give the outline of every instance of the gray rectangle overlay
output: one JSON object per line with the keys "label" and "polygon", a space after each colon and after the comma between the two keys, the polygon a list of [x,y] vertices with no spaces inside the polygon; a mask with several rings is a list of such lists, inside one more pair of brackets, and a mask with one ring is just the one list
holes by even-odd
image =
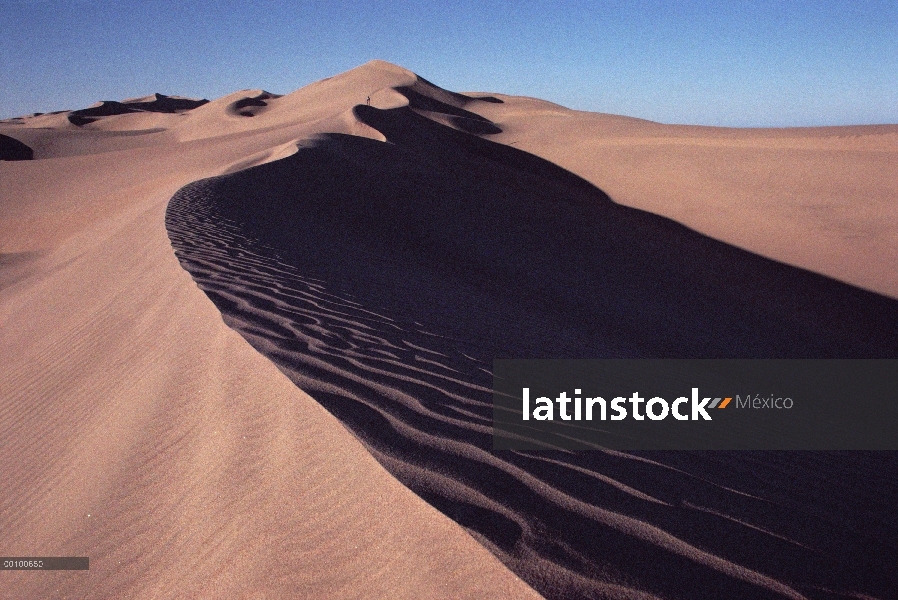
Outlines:
{"label": "gray rectangle overlay", "polygon": [[775,359],[753,360],[731,359],[613,359],[605,360],[495,360],[493,366],[494,450],[517,450],[606,448],[620,450],[656,449],[681,450],[898,450],[898,359]]}
{"label": "gray rectangle overlay", "polygon": [[0,570],[89,570],[89,557],[0,557]]}

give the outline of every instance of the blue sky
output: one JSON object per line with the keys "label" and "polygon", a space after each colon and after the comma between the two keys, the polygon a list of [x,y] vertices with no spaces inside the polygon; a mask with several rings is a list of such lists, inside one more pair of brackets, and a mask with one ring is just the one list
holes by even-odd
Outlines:
{"label": "blue sky", "polygon": [[0,0],[0,119],[32,112],[82,108],[100,99],[121,99],[155,92],[213,98],[247,87],[285,93],[379,57],[404,66],[437,84],[456,91],[485,91],[534,96],[577,109],[629,115],[663,122],[734,126],[787,126],[898,123],[898,1],[708,1],[550,2],[357,1],[281,2],[258,0],[203,2],[164,1]]}

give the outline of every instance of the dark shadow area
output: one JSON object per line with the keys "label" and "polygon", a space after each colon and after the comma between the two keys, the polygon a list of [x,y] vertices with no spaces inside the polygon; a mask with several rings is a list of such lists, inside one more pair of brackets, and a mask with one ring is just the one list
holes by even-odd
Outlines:
{"label": "dark shadow area", "polygon": [[264,100],[257,98],[245,98],[236,102],[232,106],[234,110],[239,110],[250,106],[255,107],[263,107],[268,105]]}
{"label": "dark shadow area", "polygon": [[[537,344],[525,356],[599,357],[611,350],[640,357],[761,358],[871,358],[898,356],[898,302],[804,270],[769,260],[701,235],[671,220],[614,203],[587,182],[538,157],[441,126],[406,109],[382,110],[358,105],[356,116],[388,137],[389,145],[353,136],[333,135],[316,147],[279,162],[233,176],[230,187],[241,191],[222,200],[222,209],[281,253],[352,294],[365,294],[378,306],[405,313],[413,320],[425,323],[465,322],[466,337],[485,338],[500,354],[519,353],[522,338]],[[567,331],[551,346],[530,335],[533,318]],[[489,324],[510,322],[501,333]],[[467,309],[473,301],[480,309],[473,314]]]}
{"label": "dark shadow area", "polygon": [[455,127],[467,133],[478,135],[489,135],[503,132],[500,128],[492,123],[479,120],[470,119],[458,116],[447,116],[447,120]]}
{"label": "dark shadow area", "polygon": [[227,109],[228,113],[246,117],[252,117],[256,115],[256,109],[262,108],[268,106],[267,100],[281,96],[262,91],[258,96],[243,98],[230,104]]}
{"label": "dark shadow area", "polygon": [[470,97],[473,99],[478,101],[482,101],[490,103],[502,104],[504,101],[498,98],[491,96],[479,96],[475,97]]}
{"label": "dark shadow area", "polygon": [[[487,119],[475,113],[452,105],[420,93],[413,88],[408,86],[393,88],[408,99],[410,108],[420,110],[460,117],[467,120],[490,124],[499,132],[502,131]],[[464,104],[473,100],[469,98],[465,97]]]}
{"label": "dark shadow area", "polygon": [[71,123],[77,126],[82,126],[103,117],[138,112],[176,113],[194,109],[208,103],[206,99],[196,100],[177,98],[173,98],[157,93],[152,101],[138,102],[131,102],[103,101],[100,106],[72,111],[68,118]]}
{"label": "dark shadow area", "polygon": [[387,137],[387,143],[345,135],[328,135],[289,158],[185,186],[170,201],[165,222],[178,258],[234,328],[360,438],[378,460],[404,484],[471,531],[520,576],[549,598],[606,598],[624,589],[683,599],[887,596],[898,587],[898,531],[893,514],[898,498],[898,462],[894,453],[684,452],[499,453],[491,451],[491,360],[497,358],[704,357],[895,357],[898,353],[898,302],[819,275],[762,258],[697,233],[667,218],[617,205],[590,183],[538,157],[432,122],[408,107],[388,110],[357,105],[355,116]]}
{"label": "dark shadow area", "polygon": [[20,141],[9,136],[0,134],[0,160],[10,161],[33,160],[33,152],[32,148]]}
{"label": "dark shadow area", "polygon": [[490,96],[479,97],[471,96],[448,90],[437,86],[428,80],[416,75],[418,81],[424,88],[443,96],[452,101],[464,106],[472,102],[480,101],[484,101],[492,103],[504,103],[501,99]]}

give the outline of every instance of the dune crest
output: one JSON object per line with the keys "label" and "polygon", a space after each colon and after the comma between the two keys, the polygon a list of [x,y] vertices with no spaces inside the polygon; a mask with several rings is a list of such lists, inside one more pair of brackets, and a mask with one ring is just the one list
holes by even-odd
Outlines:
{"label": "dune crest", "polygon": [[[0,123],[0,131],[34,148],[35,160],[0,163],[0,452],[0,524],[6,552],[15,555],[74,555],[91,557],[90,572],[2,573],[2,593],[19,598],[76,597],[140,598],[326,597],[330,598],[539,597],[466,532],[393,479],[344,427],[222,322],[220,313],[178,264],[163,224],[169,198],[186,183],[289,154],[332,123],[345,130],[347,107],[311,106],[296,118],[281,113],[279,127],[216,129],[199,138],[180,142],[177,129],[201,118],[204,105],[183,113],[162,113],[154,131],[142,128],[147,112],[103,116],[79,129],[62,114],[53,129],[12,122]],[[137,130],[102,131],[114,119],[119,127],[138,122]],[[273,110],[235,122],[261,122],[278,113]]]}
{"label": "dune crest", "polygon": [[814,271],[898,299],[898,243],[898,171],[892,167],[898,160],[898,124],[880,125],[767,129],[746,129],[663,124],[623,116],[572,111],[541,100],[498,96],[507,100],[505,105],[482,105],[477,110],[503,130],[494,140],[523,149],[561,166],[596,184],[619,203],[666,216],[712,237],[775,260]]}
{"label": "dune crest", "polygon": [[895,357],[898,344],[894,268],[895,127],[743,130],[664,125],[627,117],[576,112],[537,99],[449,92],[397,65],[373,61],[285,95],[247,89],[188,108],[177,96],[147,96],[83,109],[77,126],[68,112],[0,121],[0,134],[32,149],[34,160],[0,161],[0,470],[0,527],[10,554],[90,555],[89,573],[4,573],[3,590],[18,597],[292,597],[807,598],[888,597],[896,587],[898,465],[894,453],[694,452],[499,453],[490,451],[491,361],[495,357],[774,356]]}
{"label": "dune crest", "polygon": [[[668,219],[619,205],[589,182],[535,155],[489,141],[505,133],[500,103],[457,97],[422,81],[394,88],[408,103],[396,107],[354,106],[352,116],[383,136],[386,143],[336,132],[317,136],[285,159],[184,187],[169,203],[167,225],[177,256],[234,329],[347,426],[397,479],[463,526],[539,592],[550,598],[631,596],[711,598],[814,598],[822,588],[882,597],[895,582],[885,573],[891,563],[887,522],[897,465],[875,454],[723,453],[499,453],[490,451],[490,364],[494,357],[889,357],[898,353],[898,302],[819,275],[772,261],[702,235]],[[882,478],[875,504],[864,494],[830,504],[859,473]],[[728,542],[750,538],[751,553]],[[831,518],[845,514],[851,525]],[[492,119],[476,113],[486,106]]]}

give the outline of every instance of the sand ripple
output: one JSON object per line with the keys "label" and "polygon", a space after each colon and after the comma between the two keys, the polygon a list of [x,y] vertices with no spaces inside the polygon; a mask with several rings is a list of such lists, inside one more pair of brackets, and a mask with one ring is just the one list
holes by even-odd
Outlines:
{"label": "sand ripple", "polygon": [[[777,311],[753,296],[726,313],[741,289],[715,296],[711,285],[695,290],[700,308],[673,306],[679,329],[707,325],[709,337],[729,324],[744,351],[754,355],[826,354],[889,355],[895,345],[891,329],[832,350],[842,332],[818,323],[827,306],[873,308],[869,323],[860,309],[853,324],[875,331],[878,315],[897,315],[892,301],[726,247],[662,219],[612,205],[601,193],[537,161],[510,182],[491,177],[488,189],[477,189],[480,174],[443,160],[449,174],[427,186],[401,166],[385,181],[376,152],[397,152],[391,145],[414,139],[417,150],[439,142],[445,126],[424,124],[423,116],[361,108],[359,117],[382,131],[392,144],[334,136],[283,161],[186,186],[170,201],[166,223],[180,262],[218,307],[225,321],[340,420],[398,480],[464,527],[532,586],[549,598],[836,598],[858,593],[882,598],[898,587],[898,530],[890,508],[898,501],[898,461],[884,453],[668,452],[515,453],[491,451],[491,360],[503,356],[647,356],[646,331],[677,332],[662,318],[671,289],[703,274],[700,263],[681,277],[669,267],[692,251],[714,273],[717,259],[737,273],[756,273],[754,294],[764,296],[766,281],[782,282],[780,270],[828,295],[821,301],[807,300],[807,315],[764,324]],[[576,295],[561,299],[562,308],[539,309],[544,301],[508,292],[516,274],[554,270],[567,278],[570,265],[528,261],[527,247],[513,245],[516,232],[543,227],[533,215],[521,216],[522,230],[493,218],[479,201],[488,197],[514,204],[514,185],[526,190],[534,177],[557,181],[543,193],[593,194],[594,207],[570,202],[573,211],[608,211],[601,226],[610,231],[621,218],[631,227],[648,227],[660,237],[645,240],[650,252],[664,253],[667,239],[683,251],[635,283],[622,275],[629,266],[607,266],[617,291],[625,290],[628,304],[578,302]],[[444,241],[472,224],[451,222],[456,200],[445,194],[455,188],[487,226],[456,247]],[[500,163],[505,178],[519,156],[494,152],[479,141],[463,142],[476,160]],[[698,354],[707,340],[698,334],[673,340],[659,355]],[[780,313],[787,313],[802,296],[786,283]],[[625,325],[641,315],[651,322],[634,334]],[[788,339],[770,337],[776,327],[800,333]],[[456,145],[466,133],[451,131],[448,138]],[[719,347],[707,346],[709,355],[727,355]],[[395,192],[385,201],[378,184]],[[436,267],[419,256],[438,256]],[[498,267],[484,271],[478,259]],[[643,266],[650,257],[629,257]]]}

